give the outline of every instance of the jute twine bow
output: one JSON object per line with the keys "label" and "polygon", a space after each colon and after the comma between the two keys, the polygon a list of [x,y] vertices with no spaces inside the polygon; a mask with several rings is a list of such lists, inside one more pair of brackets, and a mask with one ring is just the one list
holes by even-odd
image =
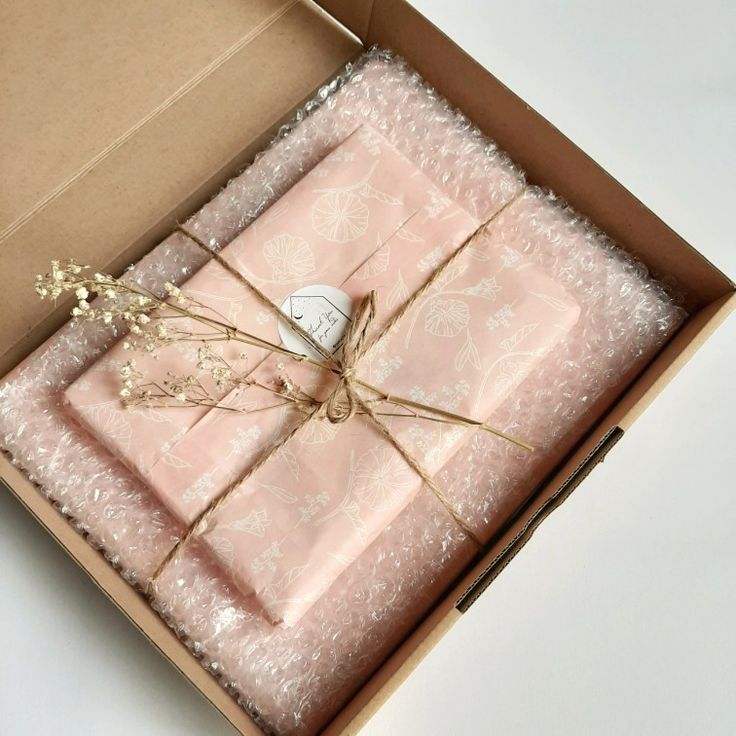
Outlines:
{"label": "jute twine bow", "polygon": [[340,363],[340,370],[337,383],[330,395],[324,403],[324,414],[328,421],[335,424],[342,423],[352,418],[361,407],[361,400],[354,385],[356,366],[369,345],[368,331],[376,313],[376,291],[371,291],[360,303],[351,318],[345,333],[342,345],[342,357]]}
{"label": "jute twine bow", "polygon": [[[336,383],[328,397],[321,402],[315,401],[304,413],[302,421],[297,423],[244,473],[216,497],[193,522],[164,558],[150,578],[149,592],[153,592],[156,581],[181,548],[206,527],[209,520],[244,482],[273,457],[299,432],[311,421],[327,421],[337,424],[346,422],[359,413],[365,415],[379,432],[396,450],[433,493],[457,525],[479,550],[484,544],[461,516],[432,477],[400,441],[391,429],[373,409],[373,402],[364,398],[361,391],[372,391],[378,401],[391,402],[391,394],[380,392],[359,378],[356,371],[359,362],[375,343],[388,333],[417,300],[421,298],[459,256],[479,240],[486,236],[491,227],[505,211],[523,195],[523,189],[472,233],[432,274],[422,287],[412,294],[381,330],[371,333],[371,327],[376,315],[376,292],[372,291],[364,297],[354,311],[344,336],[339,358],[327,351],[315,338],[284,312],[257,287],[218,253],[210,248],[195,234],[181,224],[176,229],[196,245],[250,291],[267,308],[284,321],[321,356],[320,367],[336,375]],[[432,407],[440,422],[491,429],[481,422]],[[531,449],[527,445],[496,430],[492,430],[496,435]]]}

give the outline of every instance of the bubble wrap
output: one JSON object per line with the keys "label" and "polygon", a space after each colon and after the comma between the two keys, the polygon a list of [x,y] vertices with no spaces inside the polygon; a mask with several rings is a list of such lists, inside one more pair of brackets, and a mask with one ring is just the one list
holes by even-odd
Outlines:
{"label": "bubble wrap", "polygon": [[[157,609],[269,734],[309,735],[319,731],[396,645],[477,552],[432,493],[425,489],[293,629],[273,628],[254,613],[203,550],[193,544],[182,552],[165,572],[158,587]],[[562,284],[581,306],[581,318],[568,339],[550,354],[488,422],[531,441],[539,448],[533,457],[480,432],[441,471],[439,481],[458,510],[482,538],[489,538],[620,391],[634,371],[641,369],[686,315],[645,271],[593,227],[548,194],[530,187],[498,220],[490,237],[501,247],[529,256]],[[487,218],[523,189],[523,173],[399,60],[374,50],[320,91],[261,156],[188,223],[213,248],[221,248],[362,121],[370,122],[471,213]],[[67,416],[57,397],[111,342],[121,327],[92,324],[62,328],[0,384],[0,444],[39,487],[133,584],[143,584],[183,530],[143,485]],[[172,235],[141,261],[129,275],[158,292],[166,280],[181,283],[203,264],[202,252],[179,235]]]}

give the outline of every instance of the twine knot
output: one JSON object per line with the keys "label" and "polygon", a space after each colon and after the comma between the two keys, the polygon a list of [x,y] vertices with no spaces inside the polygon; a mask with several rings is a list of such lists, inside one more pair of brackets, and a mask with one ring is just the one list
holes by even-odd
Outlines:
{"label": "twine knot", "polygon": [[351,318],[342,343],[337,384],[328,398],[323,402],[325,417],[333,424],[342,423],[352,418],[361,407],[362,401],[354,385],[357,364],[369,346],[368,333],[376,314],[376,292],[372,290],[360,303]]}

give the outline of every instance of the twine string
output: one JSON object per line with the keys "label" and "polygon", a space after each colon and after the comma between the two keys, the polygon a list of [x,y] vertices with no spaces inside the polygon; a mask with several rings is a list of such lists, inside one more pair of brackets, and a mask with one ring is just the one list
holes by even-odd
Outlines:
{"label": "twine string", "polygon": [[[505,211],[524,195],[521,190],[464,240],[462,244],[435,269],[427,281],[409,297],[380,330],[370,331],[376,315],[376,292],[372,291],[362,299],[353,314],[346,330],[339,359],[322,346],[313,336],[274,303],[255,285],[218,253],[206,245],[198,236],[183,225],[178,225],[177,230],[195,244],[243,285],[267,308],[285,322],[325,359],[324,367],[337,375],[337,382],[328,397],[305,411],[302,421],[298,422],[242,475],[224,489],[199,515],[165,556],[149,580],[149,591],[153,591],[156,581],[181,549],[196,535],[205,530],[210,519],[231,497],[240,486],[268,461],[276,456],[286,444],[310,422],[324,420],[338,424],[348,421],[359,412],[366,415],[378,431],[399,453],[409,466],[429,488],[464,534],[481,550],[483,544],[434,480],[430,474],[403,444],[360,393],[359,388],[372,388],[359,379],[356,372],[357,365],[374,344],[390,331],[406,313],[446,272],[449,267],[466,251],[485,236]],[[479,422],[455,415],[448,415],[448,423],[484,426]],[[385,393],[382,399],[390,400],[392,395]]]}

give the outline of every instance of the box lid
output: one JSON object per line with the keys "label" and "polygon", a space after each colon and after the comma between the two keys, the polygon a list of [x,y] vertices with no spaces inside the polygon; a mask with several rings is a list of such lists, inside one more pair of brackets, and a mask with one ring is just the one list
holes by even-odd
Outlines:
{"label": "box lid", "polygon": [[178,218],[196,209],[241,164],[245,164],[277,124],[360,49],[359,41],[313,5],[295,0],[223,0],[212,4],[209,0],[107,3],[90,0],[65,0],[50,7],[40,0],[9,0],[0,11],[0,45],[4,62],[0,66],[0,162],[5,180],[0,195],[0,329],[0,375],[19,355],[7,356],[54,310],[52,305],[38,301],[32,290],[33,274],[47,271],[50,258],[74,257],[98,268],[120,268],[140,255]]}

